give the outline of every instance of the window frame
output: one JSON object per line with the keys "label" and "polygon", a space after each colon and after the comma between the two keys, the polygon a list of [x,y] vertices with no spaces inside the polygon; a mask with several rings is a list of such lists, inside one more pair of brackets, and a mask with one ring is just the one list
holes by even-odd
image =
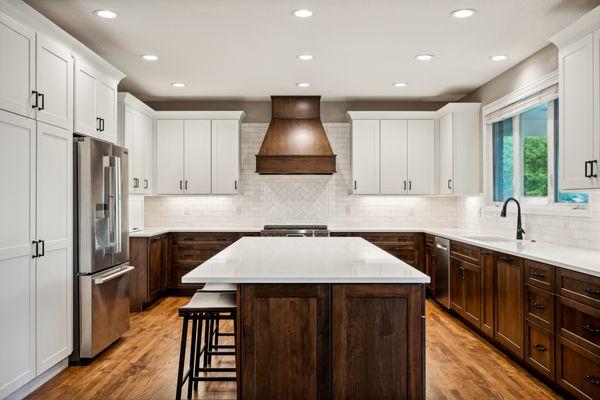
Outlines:
{"label": "window frame", "polygon": [[[513,136],[513,196],[522,203],[522,213],[529,214],[591,218],[591,209],[588,203],[557,203],[555,196],[555,128],[554,117],[556,112],[555,105],[556,96],[531,105],[528,109],[547,103],[548,107],[547,120],[548,166],[547,182],[548,188],[548,195],[542,199],[534,197],[522,197],[523,183],[522,148],[520,130],[520,114],[526,110],[507,118],[512,118]],[[482,140],[484,147],[483,158],[485,211],[496,211],[504,203],[494,201],[494,165],[493,142],[493,122],[486,121],[486,116],[507,106],[514,104],[531,96],[558,83],[558,75],[556,71],[525,87],[485,106],[482,113],[482,130],[483,136]],[[516,212],[511,207],[509,213]],[[589,197],[589,192],[585,192]]]}

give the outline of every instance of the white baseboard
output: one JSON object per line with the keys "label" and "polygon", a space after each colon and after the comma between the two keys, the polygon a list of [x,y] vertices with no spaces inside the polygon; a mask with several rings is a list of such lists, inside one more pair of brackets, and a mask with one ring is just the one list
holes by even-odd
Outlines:
{"label": "white baseboard", "polygon": [[18,389],[9,395],[5,400],[21,400],[33,392],[54,377],[69,366],[68,357],[67,357],[40,375]]}

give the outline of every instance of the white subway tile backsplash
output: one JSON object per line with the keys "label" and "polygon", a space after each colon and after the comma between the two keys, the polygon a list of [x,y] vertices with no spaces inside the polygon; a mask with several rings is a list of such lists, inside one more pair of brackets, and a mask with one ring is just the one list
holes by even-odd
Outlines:
{"label": "white subway tile backsplash", "polygon": [[[242,161],[241,194],[233,196],[160,196],[145,198],[145,227],[171,227],[178,226],[201,227],[258,227],[270,223],[316,223],[339,227],[463,228],[482,233],[511,236],[515,233],[516,217],[513,213],[506,219],[499,217],[499,210],[487,211],[480,197],[416,196],[360,196],[351,194],[350,128],[348,123],[325,123],[324,126],[333,149],[337,156],[337,173],[329,176],[313,175],[259,175],[255,173],[255,155],[259,149],[268,126],[264,123],[242,123]],[[591,218],[574,218],[525,214],[524,223],[527,238],[542,241],[600,250],[600,192],[590,195]]]}

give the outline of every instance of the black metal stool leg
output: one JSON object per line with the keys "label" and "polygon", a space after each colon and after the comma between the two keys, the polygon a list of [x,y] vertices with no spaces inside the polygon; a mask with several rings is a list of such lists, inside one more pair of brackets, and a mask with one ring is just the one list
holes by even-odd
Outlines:
{"label": "black metal stool leg", "polygon": [[210,317],[210,313],[205,313],[204,316],[205,319],[204,324],[204,335],[203,356],[203,368],[207,368],[208,364],[209,341],[210,333],[209,334],[210,325],[209,321]]}
{"label": "black metal stool leg", "polygon": [[214,330],[215,318],[215,314],[211,312],[210,317],[210,327],[209,332],[210,332],[208,344],[208,364],[210,365],[212,362],[212,357],[211,353],[213,350]]}
{"label": "black metal stool leg", "polygon": [[[196,346],[195,365],[195,370],[198,371],[200,367],[200,360],[203,354],[203,347],[202,345],[203,333],[204,315],[203,313],[199,315],[198,324],[199,322],[198,332],[195,345]],[[197,391],[198,389],[198,380],[194,380],[194,390]]]}
{"label": "black metal stool leg", "polygon": [[220,324],[220,320],[218,318],[215,323],[215,330],[214,343],[215,347],[219,345]]}
{"label": "black metal stool leg", "polygon": [[177,379],[176,396],[176,400],[181,400],[181,392],[183,384],[182,380],[185,361],[185,355],[187,335],[188,319],[187,315],[184,315],[183,319],[182,334],[179,363]]}
{"label": "black metal stool leg", "polygon": [[189,369],[188,378],[188,399],[192,398],[192,391],[194,382],[195,372],[195,355],[196,347],[195,345],[196,341],[196,337],[198,325],[197,315],[194,314],[192,324],[192,333],[190,345]]}

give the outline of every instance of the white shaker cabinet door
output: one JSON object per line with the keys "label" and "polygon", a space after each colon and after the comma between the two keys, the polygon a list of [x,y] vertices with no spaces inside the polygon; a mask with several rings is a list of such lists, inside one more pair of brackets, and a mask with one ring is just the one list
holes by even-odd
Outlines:
{"label": "white shaker cabinet door", "polygon": [[151,194],[153,190],[153,179],[154,153],[154,149],[152,129],[152,119],[144,115],[143,117],[144,131],[145,140],[144,141],[145,145],[144,158],[144,183],[143,181],[144,194]]}
{"label": "white shaker cabinet door", "polygon": [[240,159],[240,142],[239,121],[235,120],[212,120],[212,194],[237,194],[239,189]]}
{"label": "white shaker cabinet door", "polygon": [[99,118],[101,118],[101,139],[117,144],[118,139],[117,124],[117,86],[105,80],[101,79],[97,83],[97,113]]}
{"label": "white shaker cabinet door", "polygon": [[184,125],[185,137],[184,141],[185,145],[184,159],[185,163],[184,169],[185,173],[184,185],[184,189],[187,194],[211,194],[211,120],[186,120]]}
{"label": "white shaker cabinet door", "polygon": [[31,117],[35,115],[33,107],[35,100],[35,65],[35,33],[31,30],[4,14],[0,12],[0,108],[24,116]]}
{"label": "white shaker cabinet door", "polygon": [[98,137],[100,127],[98,119],[96,98],[97,98],[96,90],[97,80],[95,71],[79,60],[75,64],[75,74],[74,78],[75,94],[75,102],[74,131],[78,133],[94,137]]}
{"label": "white shaker cabinet door", "polygon": [[135,110],[132,115],[134,120],[133,127],[133,143],[130,154],[132,169],[130,173],[134,179],[132,193],[142,194],[145,192],[147,185],[145,169],[146,164],[145,160],[146,144],[146,132],[147,126],[144,115]]}
{"label": "white shaker cabinet door", "polygon": [[129,152],[128,156],[129,186],[129,194],[136,194],[139,186],[134,175],[135,154],[134,143],[135,115],[136,111],[128,105],[124,105],[122,109],[122,130],[123,128],[122,137],[123,145]]}
{"label": "white shaker cabinet door", "polygon": [[352,186],[354,194],[378,194],[380,190],[380,125],[379,120],[356,120],[352,122],[352,171],[353,179]]}
{"label": "white shaker cabinet door", "polygon": [[454,139],[453,118],[453,114],[449,113],[440,119],[439,157],[440,163],[439,194],[454,194]]}
{"label": "white shaker cabinet door", "polygon": [[157,120],[156,143],[156,194],[183,194],[184,154],[184,120]]}
{"label": "white shaker cabinet door", "polygon": [[0,183],[3,193],[0,199],[0,283],[0,320],[2,324],[0,331],[0,398],[4,398],[19,387],[35,377],[35,260],[32,256],[32,242],[35,238],[35,146],[36,132],[34,120],[0,110]]}
{"label": "white shaker cabinet door", "polygon": [[73,130],[73,60],[70,54],[63,48],[53,42],[38,34],[36,42],[37,44],[36,61],[36,82],[38,94],[38,104],[37,119],[52,125],[71,130]]}
{"label": "white shaker cabinet door", "polygon": [[381,120],[380,125],[380,142],[381,194],[403,194],[407,192],[408,185],[407,178],[407,120]]}
{"label": "white shaker cabinet door", "polygon": [[408,182],[409,180],[408,191],[409,194],[435,194],[435,120],[409,120],[408,125]]}
{"label": "white shaker cabinet door", "polygon": [[585,176],[589,173],[589,162],[595,159],[595,144],[594,113],[599,111],[594,109],[594,88],[595,74],[593,62],[593,35],[589,34],[559,51],[559,88],[560,92],[559,119],[559,186],[560,190],[593,188],[594,184],[593,179]]}
{"label": "white shaker cabinet door", "polygon": [[38,122],[37,133],[37,191],[36,195],[37,223],[37,237],[39,241],[39,254],[36,271],[36,307],[37,375],[42,373],[72,353],[72,282],[73,278],[72,263],[72,135],[70,131],[46,124]]}

